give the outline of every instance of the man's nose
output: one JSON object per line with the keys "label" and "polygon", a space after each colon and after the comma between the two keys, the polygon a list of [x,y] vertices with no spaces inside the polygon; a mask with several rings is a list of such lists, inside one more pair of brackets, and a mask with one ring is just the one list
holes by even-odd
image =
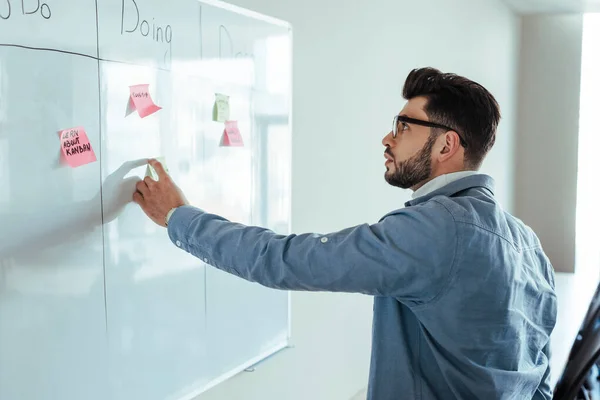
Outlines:
{"label": "man's nose", "polygon": [[382,145],[389,147],[391,145],[392,141],[392,132],[391,130],[388,134],[383,137],[382,141]]}

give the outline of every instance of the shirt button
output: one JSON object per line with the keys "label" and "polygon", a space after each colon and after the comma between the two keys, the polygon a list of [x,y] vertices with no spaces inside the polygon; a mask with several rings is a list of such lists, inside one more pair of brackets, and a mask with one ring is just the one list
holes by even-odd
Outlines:
{"label": "shirt button", "polygon": [[181,242],[178,240],[177,239],[176,244],[178,247],[181,247]]}
{"label": "shirt button", "polygon": [[206,263],[208,263],[208,259],[206,258],[205,258],[202,260]]}
{"label": "shirt button", "polygon": [[323,237],[322,239],[321,237],[321,243],[326,243],[328,242],[328,238],[327,237]]}

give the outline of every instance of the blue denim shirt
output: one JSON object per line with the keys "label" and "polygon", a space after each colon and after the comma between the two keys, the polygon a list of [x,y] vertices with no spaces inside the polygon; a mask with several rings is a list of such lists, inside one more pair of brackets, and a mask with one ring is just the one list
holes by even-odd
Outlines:
{"label": "blue denim shirt", "polygon": [[217,268],[268,287],[279,289],[362,293],[375,296],[371,363],[368,398],[372,400],[421,399],[552,399],[549,384],[549,338],[555,324],[557,309],[553,269],[533,231],[501,208],[494,198],[492,177],[484,175],[473,175],[453,182],[427,195],[408,202],[405,207],[387,214],[376,224],[365,224],[324,235],[310,234],[282,236],[262,228],[244,226],[188,206],[177,209],[170,219],[168,230],[171,240],[179,247]]}

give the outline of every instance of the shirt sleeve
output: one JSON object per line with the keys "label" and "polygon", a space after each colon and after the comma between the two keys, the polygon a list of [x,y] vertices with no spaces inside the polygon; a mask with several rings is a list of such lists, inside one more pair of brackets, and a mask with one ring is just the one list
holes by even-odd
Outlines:
{"label": "shirt sleeve", "polygon": [[294,290],[346,292],[391,296],[419,304],[432,300],[441,292],[448,282],[455,256],[457,239],[454,219],[442,204],[430,201],[426,204],[399,210],[389,214],[373,225],[365,224],[324,235],[319,234],[279,235],[267,229],[239,224],[190,206],[179,207],[173,214],[168,227],[169,237],[177,246],[213,266],[247,280],[272,288]]}

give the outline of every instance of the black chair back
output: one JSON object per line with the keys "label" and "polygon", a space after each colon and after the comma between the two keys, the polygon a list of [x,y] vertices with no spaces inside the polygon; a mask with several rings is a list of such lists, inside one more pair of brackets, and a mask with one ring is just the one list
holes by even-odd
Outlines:
{"label": "black chair back", "polygon": [[582,323],[576,339],[571,349],[566,366],[560,379],[555,389],[553,399],[558,400],[591,399],[591,395],[587,393],[587,389],[598,390],[598,366],[596,365],[600,359],[600,283],[593,297],[585,317]]}

